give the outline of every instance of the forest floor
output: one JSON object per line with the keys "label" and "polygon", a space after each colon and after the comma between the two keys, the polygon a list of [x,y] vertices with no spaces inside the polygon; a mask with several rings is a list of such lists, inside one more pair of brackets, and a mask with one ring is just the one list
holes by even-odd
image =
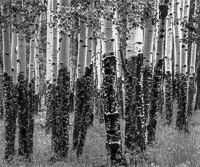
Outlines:
{"label": "forest floor", "polygon": [[[21,161],[18,157],[8,164],[5,163],[3,159],[4,155],[4,125],[2,120],[0,123],[0,167],[100,167],[105,164],[106,160],[106,155],[105,142],[106,140],[105,127],[96,120],[94,121],[94,125],[88,131],[83,155],[78,159],[76,157],[74,152],[70,150],[68,159],[65,161],[59,162],[52,164],[48,161],[52,155],[51,146],[51,134],[45,134],[44,122],[45,112],[40,112],[35,118],[34,141],[34,153],[32,159],[33,159],[32,163]],[[195,111],[189,123],[190,134],[178,133],[175,128],[175,121],[176,113],[174,116],[174,120],[172,125],[168,126],[164,125],[163,120],[159,115],[156,135],[156,142],[152,147],[148,147],[145,153],[145,160],[141,160],[141,165],[138,165],[138,167],[200,167],[200,111]],[[72,128],[70,131],[70,136],[72,136]],[[70,138],[70,147],[72,146],[72,142]],[[17,141],[16,139],[16,151],[17,149]],[[134,157],[139,159],[141,157]]]}

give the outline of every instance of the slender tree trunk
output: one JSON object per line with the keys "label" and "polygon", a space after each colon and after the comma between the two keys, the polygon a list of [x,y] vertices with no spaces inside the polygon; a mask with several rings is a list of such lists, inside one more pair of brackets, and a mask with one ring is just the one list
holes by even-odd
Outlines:
{"label": "slender tree trunk", "polygon": [[[191,41],[191,46],[190,44],[189,50],[190,60],[188,61],[189,69],[189,80],[188,97],[188,104],[187,113],[188,119],[190,119],[192,115],[194,109],[194,105],[195,93],[196,93],[195,88],[196,90],[195,83],[195,79],[196,77],[195,70],[196,72],[195,67],[196,57],[197,49],[197,45],[196,41],[192,40],[194,41],[189,40]],[[196,16],[197,4],[197,0],[195,0],[191,2],[190,15],[195,16]],[[190,31],[190,38],[194,38],[197,34],[196,35],[194,31]],[[195,22],[194,24],[190,18],[189,23],[191,23],[195,28]]]}
{"label": "slender tree trunk", "polygon": [[27,82],[26,69],[26,65],[25,42],[25,37],[22,31],[20,30],[17,36],[17,40],[18,44],[17,46],[18,50],[17,55],[17,65],[18,85],[18,102],[19,108],[18,115],[19,135],[19,143],[18,154],[27,158],[28,158],[29,154],[28,149],[28,139],[27,137],[29,125],[28,118],[28,91]]}
{"label": "slender tree trunk", "polygon": [[165,82],[165,86],[164,84],[165,89],[164,93],[165,97],[164,96],[165,102],[164,101],[165,106],[165,114],[166,124],[171,124],[173,116],[173,95],[172,74],[172,54],[173,40],[172,36],[173,30],[173,8],[174,4],[173,0],[170,0],[169,3],[168,7],[169,9],[168,14],[166,20],[166,32],[165,49],[165,76],[164,78]]}
{"label": "slender tree trunk", "polygon": [[3,100],[3,57],[2,52],[3,48],[2,43],[2,31],[0,28],[0,51],[1,49],[0,54],[0,120],[2,120],[4,116]]}
{"label": "slender tree trunk", "polygon": [[155,28],[153,24],[151,18],[148,22],[146,29],[145,27],[144,40],[144,48],[143,52],[144,56],[143,73],[144,81],[143,79],[144,97],[144,104],[145,122],[145,139],[147,143],[147,135],[148,117],[151,105],[151,98],[152,84],[153,60],[153,41],[155,33],[154,32]]}
{"label": "slender tree trunk", "polygon": [[35,36],[34,33],[31,37],[30,42],[29,63],[29,67],[28,84],[28,102],[29,106],[28,113],[28,119],[29,123],[27,135],[28,140],[28,144],[29,154],[32,154],[33,152],[33,141],[34,125],[34,121],[35,99],[35,75],[34,60],[35,52],[34,48],[35,42]]}
{"label": "slender tree trunk", "polygon": [[104,74],[102,86],[103,96],[104,112],[104,116],[106,128],[107,138],[106,146],[108,153],[109,158],[110,160],[109,164],[114,167],[122,163],[122,147],[121,142],[120,121],[120,115],[118,107],[117,92],[117,80],[116,65],[117,67],[116,61],[116,57],[114,56],[114,52],[113,41],[114,43],[112,28],[112,22],[106,19],[103,19],[103,25],[102,29],[105,34],[105,38],[102,42],[102,54],[103,56]]}
{"label": "slender tree trunk", "polygon": [[52,85],[50,85],[52,79],[51,75],[52,59],[52,54],[53,36],[52,29],[49,25],[52,15],[51,11],[52,9],[52,0],[49,0],[47,6],[47,32],[46,49],[46,82],[47,86],[46,93],[46,104],[47,108],[46,119],[46,125],[45,123],[46,129],[46,133],[48,133],[50,129],[51,119],[50,121],[51,113],[51,100],[50,102],[51,96],[51,91]]}
{"label": "slender tree trunk", "polygon": [[[13,99],[14,95],[15,95],[13,91],[12,77],[11,68],[11,57],[10,48],[11,50],[10,43],[10,26],[8,25],[3,25],[2,31],[3,47],[3,85],[4,95],[4,99],[5,117],[4,115],[5,121],[4,119],[5,127],[5,159],[10,160],[12,159],[15,153],[15,147],[14,149],[15,144],[15,140],[16,120],[16,111],[14,107],[15,107]],[[6,4],[2,4],[1,8],[2,16],[9,16],[8,6]]]}
{"label": "slender tree trunk", "polygon": [[[56,124],[56,132],[58,136],[58,155],[60,158],[64,158],[68,156],[69,138],[69,133],[68,135],[69,129],[69,120],[70,100],[70,86],[69,65],[69,56],[70,50],[69,52],[70,46],[69,39],[67,35],[62,32],[60,28],[58,28],[58,57],[57,62],[58,66],[58,70],[57,87],[56,86],[57,92],[56,98],[57,102],[56,101],[57,105],[56,111],[57,110],[55,117],[56,119],[54,120]],[[70,1],[59,0],[58,12],[63,12],[62,7],[64,7],[67,5],[69,5]],[[60,24],[60,20],[59,23],[57,24]]]}
{"label": "slender tree trunk", "polygon": [[148,134],[148,143],[151,144],[155,141],[155,137],[157,121],[157,113],[163,114],[162,113],[162,107],[163,103],[162,90],[163,70],[164,60],[163,62],[164,52],[164,48],[165,30],[166,18],[168,11],[168,6],[160,0],[159,3],[160,18],[159,27],[159,35],[157,47],[157,55],[156,62],[153,73],[153,79],[151,97],[151,106],[149,114]]}
{"label": "slender tree trunk", "polygon": [[[187,37],[188,33],[185,26],[185,24],[184,22],[182,29],[182,35],[181,40],[182,38],[181,47],[181,57],[180,61],[181,65],[180,66],[180,70],[179,87],[179,101],[180,99],[179,106],[180,104],[177,114],[177,122],[176,122],[178,130],[182,131],[188,131],[187,125],[188,127],[187,114],[187,102],[188,98],[187,94],[188,90],[188,78],[187,74],[188,68],[187,64],[188,58],[188,48],[187,39],[184,38]],[[184,21],[187,22],[188,22],[189,17],[190,1],[186,0],[184,0],[183,3],[183,9],[182,16]]]}
{"label": "slender tree trunk", "polygon": [[179,83],[180,67],[180,46],[181,48],[180,43],[180,0],[174,0],[174,31],[173,35],[174,39],[174,56],[175,60],[174,58],[175,65],[174,69],[175,73],[174,79],[175,89],[174,88],[175,97],[177,105],[178,108],[179,106]]}
{"label": "slender tree trunk", "polygon": [[86,48],[86,22],[85,18],[80,18],[79,21],[80,30],[79,39],[78,49],[77,68],[77,75],[76,90],[75,109],[74,125],[73,142],[73,148],[76,149],[77,149],[77,155],[78,157],[82,154],[83,148],[80,144],[82,137],[81,136],[85,127],[80,127],[83,126],[84,126],[83,123],[84,122],[83,117],[85,100],[84,97],[85,93],[84,86],[84,76],[85,66]]}

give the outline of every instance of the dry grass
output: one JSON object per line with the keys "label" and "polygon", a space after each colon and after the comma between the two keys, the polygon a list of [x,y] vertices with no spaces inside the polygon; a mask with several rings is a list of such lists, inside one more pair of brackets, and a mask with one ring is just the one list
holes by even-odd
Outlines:
{"label": "dry grass", "polygon": [[[45,115],[40,115],[36,118],[36,122],[34,138],[34,147],[33,162],[31,163],[26,162],[22,161],[18,158],[15,158],[10,164],[6,164],[3,160],[4,152],[4,133],[3,122],[0,122],[0,158],[1,160],[0,167],[8,166],[13,167],[78,167],[98,167],[106,163],[106,159],[105,138],[106,140],[105,127],[99,123],[95,119],[94,126],[89,129],[87,136],[84,152],[81,158],[77,159],[74,152],[70,148],[69,156],[68,160],[52,164],[48,161],[52,154],[51,149],[51,139],[50,134],[46,135],[42,123],[44,122],[40,119]],[[137,166],[146,167],[154,167],[152,166],[161,167],[200,167],[200,139],[199,135],[200,131],[200,113],[195,112],[191,121],[190,126],[190,134],[179,133],[175,130],[174,125],[170,126],[163,126],[163,121],[159,116],[156,137],[156,141],[153,147],[148,147],[145,154],[146,160],[141,160],[141,164]],[[16,143],[17,146],[17,140]]]}

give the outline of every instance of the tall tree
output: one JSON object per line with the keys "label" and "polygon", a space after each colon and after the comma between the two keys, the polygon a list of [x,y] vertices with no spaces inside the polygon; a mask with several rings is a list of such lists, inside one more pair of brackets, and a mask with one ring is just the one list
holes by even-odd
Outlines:
{"label": "tall tree", "polygon": [[[2,30],[3,48],[3,82],[4,96],[5,116],[5,121],[4,119],[5,127],[5,159],[9,160],[12,159],[15,153],[14,142],[15,144],[15,139],[16,119],[16,113],[12,106],[13,102],[12,87],[12,82],[11,63],[10,43],[10,24],[9,26],[6,22],[3,26]],[[7,3],[3,3],[1,6],[1,15],[6,18],[9,19],[10,17],[9,10],[8,8],[9,2]]]}
{"label": "tall tree", "polygon": [[102,42],[102,49],[104,72],[102,87],[103,94],[104,114],[105,123],[106,127],[106,131],[107,137],[106,146],[110,160],[109,165],[114,166],[118,165],[123,162],[122,161],[122,151],[121,140],[120,123],[119,121],[120,115],[118,107],[117,92],[117,85],[116,64],[116,58],[114,55],[114,39],[112,30],[113,30],[112,26],[113,26],[112,22],[109,17],[102,20],[103,22],[102,28],[105,35],[105,37]]}
{"label": "tall tree", "polygon": [[172,85],[172,57],[173,39],[172,37],[173,33],[173,15],[174,9],[173,11],[174,1],[172,0],[170,0],[168,6],[168,14],[166,20],[166,31],[165,48],[165,74],[164,81],[165,79],[165,84],[164,88],[165,88],[164,92],[165,98],[164,96],[165,102],[164,101],[165,107],[165,109],[166,123],[169,124],[172,122],[173,111],[173,107],[172,92],[173,92]]}
{"label": "tall tree", "polygon": [[162,2],[162,0],[160,0],[159,3],[159,26],[159,30],[157,43],[157,54],[156,61],[153,73],[152,93],[151,94],[152,98],[151,99],[151,106],[149,114],[148,134],[148,143],[151,144],[155,141],[155,137],[157,121],[157,113],[162,113],[162,103],[163,105],[162,98],[162,86],[163,68],[164,60],[163,62],[164,54],[164,47],[165,31],[166,19],[168,12],[168,7],[166,3]]}
{"label": "tall tree", "polygon": [[186,23],[188,23],[189,16],[190,2],[191,1],[185,0],[181,3],[183,3],[182,8],[181,7],[182,11],[181,17],[182,15],[182,20],[181,37],[181,47],[180,66],[180,71],[179,90],[179,106],[180,104],[177,114],[177,122],[176,122],[178,130],[188,131],[187,124],[187,103],[188,97],[187,93],[188,85],[188,79],[187,74],[188,68],[187,64],[188,58],[188,45],[187,43],[188,31],[186,28]]}

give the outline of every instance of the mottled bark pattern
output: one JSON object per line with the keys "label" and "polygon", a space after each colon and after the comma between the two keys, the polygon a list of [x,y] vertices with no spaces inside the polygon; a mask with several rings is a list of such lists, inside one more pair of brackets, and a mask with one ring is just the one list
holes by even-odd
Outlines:
{"label": "mottled bark pattern", "polygon": [[33,153],[33,141],[34,125],[34,105],[35,99],[34,101],[35,97],[34,99],[35,95],[35,86],[34,79],[32,79],[28,86],[28,102],[29,106],[28,113],[28,128],[27,132],[28,146],[28,152],[29,154]]}
{"label": "mottled bark pattern", "polygon": [[193,109],[194,99],[194,95],[196,90],[194,89],[196,89],[195,86],[195,75],[194,74],[190,76],[189,79],[189,83],[188,98],[188,106],[187,117],[190,118],[192,117],[192,113],[194,108]]}
{"label": "mottled bark pattern", "polygon": [[164,64],[163,59],[159,59],[156,65],[155,66],[154,70],[153,83],[152,87],[151,102],[151,106],[149,114],[148,134],[148,143],[151,144],[154,140],[155,142],[155,136],[157,121],[157,113],[160,113],[161,107],[160,100],[161,96],[162,84],[162,76],[163,62]]}
{"label": "mottled bark pattern", "polygon": [[[78,157],[82,155],[86,137],[87,132],[88,128],[92,125],[93,121],[93,112],[92,108],[93,108],[92,100],[93,95],[93,91],[92,87],[93,83],[92,77],[93,73],[93,66],[91,65],[88,67],[86,67],[85,72],[85,73],[81,79],[80,81],[77,82],[77,89],[80,94],[77,95],[77,99],[78,101],[78,97],[81,97],[79,102],[78,104],[83,108],[81,109],[77,107],[77,111],[75,115],[75,119],[74,136],[74,150],[76,147],[77,151],[77,155]],[[82,95],[82,96],[78,96],[78,95]]]}
{"label": "mottled bark pattern", "polygon": [[18,117],[19,135],[19,143],[18,154],[21,156],[28,158],[29,154],[28,149],[28,137],[27,135],[29,126],[28,128],[29,121],[28,123],[28,89],[27,82],[24,78],[24,76],[23,74],[19,74],[18,79],[18,107],[19,105]]}
{"label": "mottled bark pattern", "polygon": [[187,132],[188,131],[188,127],[186,126],[188,126],[187,115],[187,86],[188,79],[187,75],[183,74],[180,74],[179,83],[179,104],[177,114],[177,118],[176,125],[179,131],[183,131]]}
{"label": "mottled bark pattern", "polygon": [[49,85],[48,90],[48,100],[47,107],[48,113],[47,118],[48,118],[47,127],[48,131],[50,128],[52,131],[52,146],[54,154],[55,155],[51,158],[65,158],[68,156],[69,140],[69,120],[70,100],[70,77],[69,73],[66,68],[61,68],[59,71],[57,82],[57,86],[53,85]]}
{"label": "mottled bark pattern", "polygon": [[172,120],[173,112],[173,96],[172,81],[172,75],[168,70],[165,74],[165,108],[166,106],[165,111],[166,124],[169,124],[167,125],[171,124]]}
{"label": "mottled bark pattern", "polygon": [[53,92],[52,94],[53,89],[53,85],[48,83],[47,82],[48,87],[47,85],[46,94],[46,104],[47,108],[46,115],[46,121],[45,123],[46,133],[50,133],[49,132],[51,128],[52,112],[52,106],[51,106],[53,98]]}
{"label": "mottled bark pattern", "polygon": [[103,61],[104,67],[103,88],[103,94],[104,114],[107,137],[106,147],[110,158],[110,166],[114,167],[115,166],[116,166],[122,162],[122,148],[121,143],[122,143],[121,139],[120,128],[120,122],[119,120],[120,116],[118,108],[117,97],[117,88],[116,65],[116,61],[114,56],[110,56],[110,57],[106,54],[103,56],[105,57]]}
{"label": "mottled bark pattern", "polygon": [[[195,109],[196,110],[200,109],[200,65],[198,65],[197,70],[196,80],[197,92],[196,96]],[[200,63],[200,61],[197,62]]]}
{"label": "mottled bark pattern", "polygon": [[4,115],[3,100],[3,68],[2,64],[1,60],[2,62],[1,57],[1,52],[0,55],[0,120],[3,120]]}
{"label": "mottled bark pattern", "polygon": [[174,98],[176,101],[177,105],[177,109],[178,109],[179,103],[179,75],[177,72],[174,77],[174,92],[175,98]]}
{"label": "mottled bark pattern", "polygon": [[125,77],[125,111],[126,109],[125,116],[125,145],[128,149],[132,150],[134,149],[134,145],[136,145],[132,142],[135,141],[136,131],[136,103],[135,99],[136,97],[135,92],[135,87],[137,83],[136,73],[136,69],[137,57],[131,57],[131,59],[129,60],[127,60],[126,67],[127,71]]}
{"label": "mottled bark pattern", "polygon": [[67,68],[61,68],[59,71],[58,79],[57,83],[58,83],[56,90],[57,88],[57,117],[56,115],[57,120],[56,124],[57,128],[56,128],[58,136],[57,135],[58,141],[58,145],[56,148],[58,147],[58,151],[59,157],[65,158],[68,154],[69,138],[69,118],[70,100],[70,78],[69,73],[67,70]]}
{"label": "mottled bark pattern", "polygon": [[124,103],[123,100],[122,83],[122,78],[121,77],[117,79],[117,90],[118,94],[117,92],[118,96],[118,101],[119,107],[120,117],[123,118],[124,118],[123,103]]}
{"label": "mottled bark pattern", "polygon": [[15,139],[16,123],[17,107],[16,109],[17,99],[17,91],[13,91],[16,90],[17,90],[12,84],[12,80],[10,76],[9,77],[7,73],[4,73],[3,76],[3,82],[4,98],[5,116],[4,120],[5,126],[5,159],[9,160],[12,159],[15,153]]}
{"label": "mottled bark pattern", "polygon": [[140,151],[143,151],[145,148],[145,121],[144,104],[144,98],[143,81],[143,67],[142,69],[143,63],[143,56],[142,54],[138,54],[137,63],[137,71],[136,76],[138,80],[138,82],[136,86],[136,142],[136,146],[139,147]]}
{"label": "mottled bark pattern", "polygon": [[145,121],[145,136],[147,142],[147,131],[148,121],[148,117],[150,110],[151,103],[151,99],[152,83],[152,67],[150,66],[146,67],[144,69],[144,79],[143,83],[144,91],[144,105]]}

